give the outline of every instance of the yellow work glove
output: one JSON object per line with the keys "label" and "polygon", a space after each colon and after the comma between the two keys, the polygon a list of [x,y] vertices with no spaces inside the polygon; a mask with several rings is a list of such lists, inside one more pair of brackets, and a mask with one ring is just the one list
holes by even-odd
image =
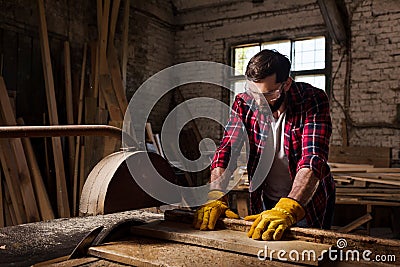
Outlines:
{"label": "yellow work glove", "polygon": [[259,214],[255,215],[246,216],[244,219],[247,221],[254,221],[247,235],[252,238],[256,240],[262,238],[262,240],[280,240],[285,230],[299,221],[305,216],[305,211],[303,207],[296,201],[292,199],[288,198],[281,198],[277,204],[271,210],[267,210]]}
{"label": "yellow work glove", "polygon": [[195,229],[206,230],[213,230],[217,221],[221,216],[225,216],[231,218],[238,219],[239,215],[236,214],[230,210],[227,203],[227,199],[223,192],[219,191],[210,191],[208,194],[208,200],[212,200],[206,204],[202,206],[195,212],[194,217],[193,225]]}

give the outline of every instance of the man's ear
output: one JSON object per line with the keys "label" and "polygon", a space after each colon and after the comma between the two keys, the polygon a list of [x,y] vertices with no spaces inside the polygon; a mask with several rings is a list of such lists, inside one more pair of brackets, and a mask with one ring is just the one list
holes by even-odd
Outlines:
{"label": "man's ear", "polygon": [[289,76],[287,80],[285,81],[284,86],[284,91],[286,92],[290,89],[290,85],[292,84],[293,79]]}

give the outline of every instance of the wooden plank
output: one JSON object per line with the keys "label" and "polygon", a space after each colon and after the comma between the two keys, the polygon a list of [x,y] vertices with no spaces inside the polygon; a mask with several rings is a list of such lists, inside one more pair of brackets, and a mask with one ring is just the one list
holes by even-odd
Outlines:
{"label": "wooden plank", "polygon": [[362,172],[366,172],[366,168],[331,168],[330,172],[334,174],[337,173],[353,173],[357,172],[361,173]]}
{"label": "wooden plank", "polygon": [[[18,173],[15,177],[19,183],[20,188],[23,201],[28,222],[32,222],[40,220],[40,217],[38,209],[36,205],[36,200],[33,188],[28,166],[22,144],[20,139],[13,138],[8,141],[6,140],[1,140],[2,143],[6,142],[11,145],[9,148],[8,153],[3,155],[9,159],[6,159],[15,163],[16,170]],[[3,77],[0,76],[0,111],[5,125],[13,126],[17,125],[11,105],[8,96]]]}
{"label": "wooden plank", "polygon": [[5,199],[5,197],[3,197],[3,193],[2,182],[3,178],[2,177],[2,171],[0,167],[0,227],[5,227],[4,209],[3,199]]}
{"label": "wooden plank", "polygon": [[[73,183],[72,187],[73,193],[72,192],[73,202],[73,214],[77,216],[78,208],[78,193],[79,183],[78,179],[80,167],[79,166],[80,160],[81,146],[82,136],[77,136],[75,144],[74,168],[73,177]],[[78,112],[77,119],[77,123],[78,125],[82,124],[83,109],[84,103],[83,104],[84,98],[84,91],[85,71],[86,67],[87,49],[87,45],[88,44],[84,43],[83,51],[83,55],[81,71],[80,87],[79,94]]]}
{"label": "wooden plank", "polygon": [[123,17],[123,24],[122,45],[121,63],[122,81],[123,79],[124,92],[126,92],[127,72],[128,52],[129,29],[129,25],[130,7],[130,2],[129,0],[125,0],[124,14]]}
{"label": "wooden plank", "polygon": [[125,92],[120,70],[120,66],[115,49],[114,45],[111,43],[109,44],[108,53],[108,59],[109,67],[112,79],[113,86],[115,95],[119,105],[120,111],[121,109],[122,114],[125,114],[128,104],[126,97],[126,93]]}
{"label": "wooden plank", "polygon": [[347,233],[352,232],[350,231],[354,230],[364,224],[372,220],[373,219],[371,215],[371,214],[368,213],[364,215],[357,219],[345,226],[338,229],[338,232]]}
{"label": "wooden plank", "polygon": [[400,175],[400,168],[369,168],[365,171],[367,171],[367,173],[399,173]]}
{"label": "wooden plank", "polygon": [[[101,5],[101,3],[98,3],[98,13],[101,12],[101,25],[99,43],[99,62],[100,66],[99,70],[100,74],[106,74],[108,73],[107,66],[107,43],[109,18],[110,0],[104,0],[104,5]],[[99,10],[99,6],[102,6],[101,10]]]}
{"label": "wooden plank", "polygon": [[400,186],[400,181],[386,179],[382,179],[369,177],[363,177],[359,175],[354,173],[350,174],[340,173],[338,173],[334,176],[348,178],[358,181],[361,181],[375,183],[391,185]]}
{"label": "wooden plank", "polygon": [[[54,84],[48,37],[44,5],[43,0],[37,0],[39,12],[39,31],[41,43],[42,59],[42,63],[46,88],[46,93],[48,109],[48,113],[51,125],[59,125],[58,119],[57,106],[55,95]],[[53,137],[52,139],[54,163],[56,175],[57,197],[58,216],[62,217],[70,217],[70,212],[68,198],[62,150],[61,141],[60,137]]]}
{"label": "wooden plank", "polygon": [[344,163],[361,164],[368,164],[372,165],[376,167],[383,167],[385,168],[390,167],[391,149],[387,147],[362,147],[350,146],[346,147],[336,146],[331,145],[329,151],[329,161],[332,162]]}
{"label": "wooden plank", "polygon": [[287,252],[295,250],[300,254],[306,250],[314,250],[316,256],[315,259],[301,258],[297,261],[288,257],[287,260],[298,264],[319,265],[320,263],[317,258],[325,253],[332,245],[314,243],[294,240],[288,241],[259,241],[248,238],[246,234],[242,232],[225,229],[216,231],[194,231],[191,225],[181,223],[164,221],[157,221],[149,224],[131,227],[131,234],[171,241],[223,250],[255,256],[265,245],[268,249],[268,256],[272,256],[273,259],[278,260],[278,251],[283,250]]}
{"label": "wooden plank", "polygon": [[[68,41],[64,41],[64,68],[65,80],[66,102],[66,106],[67,124],[74,125],[73,105],[72,84],[71,75],[70,52],[70,46]],[[70,182],[73,182],[72,176],[73,177],[75,157],[75,145],[74,136],[69,136],[68,139],[68,152],[69,160],[68,158],[69,168],[69,172]]]}
{"label": "wooden plank", "polygon": [[330,162],[329,160],[328,165],[332,168],[363,168],[367,169],[370,168],[374,168],[374,166],[373,165],[365,164],[354,164],[344,163]]}
{"label": "wooden plank", "polygon": [[98,42],[91,42],[90,46],[91,48],[91,67],[92,79],[92,83],[93,87],[91,91],[92,94],[88,95],[91,96],[97,99],[98,99],[99,95],[99,49]]}
{"label": "wooden plank", "polygon": [[159,148],[157,146],[154,136],[151,125],[151,123],[147,122],[145,126],[146,130],[146,134],[148,138],[154,146],[156,150],[157,153],[160,154]]}
{"label": "wooden plank", "polygon": [[110,21],[108,39],[108,44],[107,44],[110,48],[110,45],[114,46],[114,39],[116,26],[118,17],[120,2],[120,0],[114,0],[112,5]]}
{"label": "wooden plank", "polygon": [[[292,227],[285,232],[287,233],[283,236],[288,239],[293,239],[335,245],[338,239],[345,238],[348,244],[347,249],[355,249],[364,250],[368,249],[378,254],[395,254],[398,259],[400,256],[400,240],[392,240],[353,234],[340,233],[333,231],[312,228]],[[224,218],[217,221],[218,228],[230,229],[231,230],[247,232],[250,228],[253,222],[235,219]],[[174,209],[176,210],[166,210],[164,214],[165,220],[173,222],[192,224],[194,212]]]}
{"label": "wooden plank", "polygon": [[396,207],[400,207],[400,202],[389,201],[377,200],[364,200],[359,198],[343,197],[339,196],[337,197],[336,198],[336,204],[343,204],[350,205],[348,204],[361,205],[368,205],[385,206]]}
{"label": "wooden plank", "polygon": [[[81,146],[80,164],[80,169],[79,173],[80,175],[79,179],[78,194],[77,192],[78,200],[79,200],[86,178],[85,173],[85,146],[83,143]],[[77,212],[79,208],[77,205]],[[79,203],[78,201],[77,204]]]}
{"label": "wooden plank", "polygon": [[[42,220],[51,220],[55,218],[49,198],[46,189],[40,170],[39,166],[37,162],[33,148],[29,138],[22,138],[23,147],[26,154],[28,166],[30,170],[38,202],[39,209]],[[19,125],[24,125],[24,122],[22,118],[19,118],[18,121]]]}
{"label": "wooden plank", "polygon": [[12,200],[10,194],[11,194],[9,190],[8,189],[7,183],[4,183],[4,190],[6,207],[5,208],[5,220],[6,226],[11,226],[19,224],[18,221],[18,219],[15,211],[13,208]]}
{"label": "wooden plank", "polygon": [[154,134],[154,138],[156,142],[156,144],[160,153],[161,156],[165,158],[164,151],[163,153],[163,148],[161,142],[160,135],[158,134]]}
{"label": "wooden plank", "polygon": [[[97,264],[100,260],[99,258],[91,257],[85,257],[83,258],[71,259],[60,262],[50,264],[49,262],[45,262],[48,263],[43,266],[60,267],[64,267],[83,266],[102,266],[104,267],[108,265],[104,264]],[[109,267],[114,266],[114,264],[110,264]],[[37,266],[37,264],[33,265],[36,266]]]}
{"label": "wooden plank", "polygon": [[[12,155],[10,150],[9,143],[4,140],[0,140],[0,160],[5,177],[5,184],[4,184],[6,200],[9,206],[12,205],[11,209],[15,212],[15,224],[19,224],[26,223],[27,221],[23,203],[21,192],[18,183],[18,174],[16,170],[15,162],[11,161],[10,157],[7,155]],[[7,191],[9,193],[7,196]]]}
{"label": "wooden plank", "polygon": [[127,239],[129,240],[112,242],[103,244],[89,248],[88,254],[111,261],[131,266],[211,266],[215,267],[222,266],[250,266],[293,267],[292,263],[287,263],[269,260],[265,261],[259,260],[256,255],[249,256],[238,253],[234,253],[227,251],[213,249],[199,246],[194,246],[175,242],[132,236]]}
{"label": "wooden plank", "polygon": [[339,11],[338,7],[335,0],[317,0],[318,3],[325,22],[330,35],[336,44],[344,45],[346,43],[347,37],[346,33],[345,26],[342,16]]}

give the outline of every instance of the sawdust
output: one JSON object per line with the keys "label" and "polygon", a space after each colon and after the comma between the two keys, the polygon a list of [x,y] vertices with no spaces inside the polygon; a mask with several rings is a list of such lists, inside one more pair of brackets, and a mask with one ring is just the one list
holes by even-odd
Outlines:
{"label": "sawdust", "polygon": [[85,235],[93,229],[99,226],[104,226],[103,232],[117,224],[127,220],[149,221],[163,218],[163,214],[157,214],[139,210],[111,214],[85,217],[65,218],[42,222],[25,224],[16,226],[1,228],[0,233],[1,240],[0,245],[5,248],[0,250],[0,266],[26,266],[35,263],[62,256],[69,255]]}

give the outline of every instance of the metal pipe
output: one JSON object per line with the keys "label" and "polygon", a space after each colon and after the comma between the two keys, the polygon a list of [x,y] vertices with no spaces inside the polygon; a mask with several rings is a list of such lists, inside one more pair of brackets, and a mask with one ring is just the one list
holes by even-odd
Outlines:
{"label": "metal pipe", "polygon": [[108,136],[116,138],[120,140],[122,139],[122,129],[112,126],[104,125],[54,125],[50,126],[0,126],[0,138],[14,138],[37,137],[46,137],[69,136]]}

